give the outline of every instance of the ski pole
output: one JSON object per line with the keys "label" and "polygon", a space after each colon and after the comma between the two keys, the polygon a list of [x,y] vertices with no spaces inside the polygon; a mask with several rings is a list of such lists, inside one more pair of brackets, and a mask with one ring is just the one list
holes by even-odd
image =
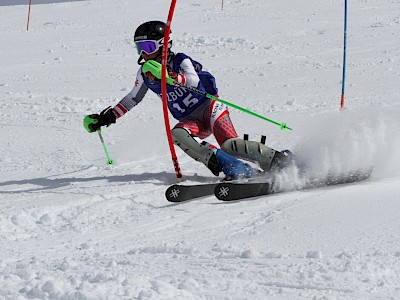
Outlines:
{"label": "ski pole", "polygon": [[114,165],[114,161],[111,159],[105,143],[101,133],[101,132],[100,128],[97,132],[99,136],[104,150],[107,157],[107,164],[112,165]]}
{"label": "ski pole", "polygon": [[261,115],[242,107],[230,102],[223,100],[212,95],[202,91],[190,86],[174,81],[174,85],[177,85],[196,93],[204,96],[208,98],[224,104],[228,106],[232,107],[238,110],[267,121],[271,123],[279,126],[281,130],[286,130],[284,129],[292,130],[292,128],[288,127],[286,123],[284,122],[280,123]]}
{"label": "ski pole", "polygon": [[[292,128],[288,127],[285,122],[280,123],[261,115],[242,107],[230,102],[223,100],[205,92],[190,86],[178,82],[167,76],[166,82],[170,85],[176,85],[193,92],[204,96],[208,98],[224,104],[228,106],[232,107],[238,110],[254,116],[279,126],[281,130],[286,130],[284,129],[292,130]],[[150,60],[143,64],[142,69],[142,73],[150,72],[154,74],[160,73],[161,66],[157,61]]]}

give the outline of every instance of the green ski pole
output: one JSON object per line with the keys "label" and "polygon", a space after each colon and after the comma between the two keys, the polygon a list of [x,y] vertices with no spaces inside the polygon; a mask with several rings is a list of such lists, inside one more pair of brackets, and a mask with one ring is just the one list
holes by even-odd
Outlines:
{"label": "green ski pole", "polygon": [[107,157],[107,163],[110,165],[114,165],[114,161],[111,159],[105,143],[101,133],[101,129],[97,130],[97,132],[99,136],[104,150]]}
{"label": "green ski pole", "polygon": [[[204,96],[208,98],[224,104],[251,115],[279,126],[281,130],[286,130],[284,129],[292,130],[292,128],[288,127],[285,122],[280,123],[261,115],[242,107],[230,102],[223,100],[205,92],[178,82],[167,76],[167,84],[172,85],[177,85],[188,90],[193,92]],[[161,64],[152,60],[150,60],[143,64],[142,69],[142,73],[150,72],[154,75],[160,73],[161,68]]]}
{"label": "green ski pole", "polygon": [[175,81],[174,85],[175,84],[178,85],[193,92],[203,95],[210,99],[217,101],[226,105],[234,108],[238,110],[246,113],[279,126],[281,130],[286,130],[284,129],[292,130],[292,128],[288,127],[286,123],[284,122],[280,123],[261,115],[242,107],[235,104],[218,98],[212,95],[181,83]]}

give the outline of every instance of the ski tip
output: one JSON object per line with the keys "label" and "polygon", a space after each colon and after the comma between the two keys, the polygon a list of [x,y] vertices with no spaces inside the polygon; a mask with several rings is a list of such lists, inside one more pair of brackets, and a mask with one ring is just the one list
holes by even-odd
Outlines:
{"label": "ski tip", "polygon": [[217,199],[223,201],[230,201],[240,199],[235,197],[234,196],[232,192],[232,187],[234,187],[234,183],[226,182],[221,183],[217,184],[214,190],[214,194]]}
{"label": "ski tip", "polygon": [[165,191],[165,196],[168,201],[171,202],[180,202],[179,200],[181,191],[179,185],[176,184],[171,186]]}

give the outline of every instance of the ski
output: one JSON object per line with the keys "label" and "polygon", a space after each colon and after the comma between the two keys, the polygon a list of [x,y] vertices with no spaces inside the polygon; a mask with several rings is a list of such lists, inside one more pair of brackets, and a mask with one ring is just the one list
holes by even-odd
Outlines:
{"label": "ski", "polygon": [[203,184],[187,185],[175,184],[171,186],[167,189],[165,193],[166,199],[170,202],[181,202],[199,198],[212,195],[214,194],[215,187],[219,184],[217,183],[211,183],[207,184]]}
{"label": "ski", "polygon": [[256,183],[254,182],[248,182],[238,183],[224,182],[216,185],[214,192],[215,196],[220,200],[225,201],[230,201],[250,198],[253,197],[268,195],[273,193],[273,183],[263,182]]}
{"label": "ski", "polygon": [[325,178],[320,178],[316,177],[307,179],[305,184],[299,188],[286,189],[288,188],[281,189],[276,186],[273,179],[271,179],[267,182],[245,182],[241,183],[225,182],[217,184],[214,193],[219,200],[226,201],[231,201],[263,196],[286,191],[301,190],[341,184],[352,183],[368,179],[372,172],[372,168],[366,170],[362,169],[350,172],[343,175],[332,175]]}

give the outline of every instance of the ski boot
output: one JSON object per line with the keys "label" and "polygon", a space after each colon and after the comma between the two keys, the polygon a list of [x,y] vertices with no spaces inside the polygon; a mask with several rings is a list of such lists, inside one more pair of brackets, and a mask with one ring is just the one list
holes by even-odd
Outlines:
{"label": "ski boot", "polygon": [[257,173],[257,171],[247,164],[237,159],[223,151],[224,150],[216,149],[215,156],[222,171],[225,175],[224,181],[227,181],[241,179],[254,177]]}
{"label": "ski boot", "polygon": [[262,136],[261,142],[249,141],[248,139],[248,135],[246,134],[243,139],[239,138],[232,138],[227,140],[221,145],[221,149],[222,149],[232,156],[236,157],[253,162],[253,163],[257,163],[264,172],[281,170],[289,165],[294,162],[293,158],[293,154],[288,150],[280,152],[269,147],[265,145],[266,136]]}
{"label": "ski boot", "polygon": [[276,172],[288,167],[294,164],[295,163],[294,159],[294,155],[288,150],[284,150],[280,152],[276,151],[271,163],[270,170]]}

